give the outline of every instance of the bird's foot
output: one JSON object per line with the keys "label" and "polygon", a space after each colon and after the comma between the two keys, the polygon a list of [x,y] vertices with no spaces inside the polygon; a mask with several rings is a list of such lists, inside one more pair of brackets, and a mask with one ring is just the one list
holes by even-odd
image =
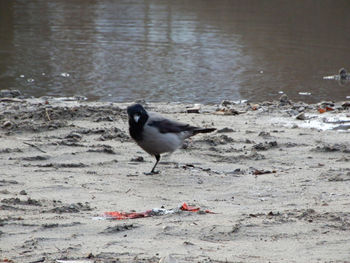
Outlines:
{"label": "bird's foot", "polygon": [[158,171],[151,170],[153,171],[146,173],[148,172],[143,173],[146,175],[153,175],[161,173]]}

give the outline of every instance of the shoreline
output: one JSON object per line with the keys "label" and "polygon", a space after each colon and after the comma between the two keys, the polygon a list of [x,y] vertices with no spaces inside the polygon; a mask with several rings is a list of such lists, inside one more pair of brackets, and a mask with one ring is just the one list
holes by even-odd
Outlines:
{"label": "shoreline", "polygon": [[[68,101],[52,98],[36,99],[0,98],[0,163],[2,170],[0,181],[0,261],[6,259],[16,262],[102,262],[220,262],[286,262],[345,261],[349,259],[350,223],[349,193],[350,179],[350,145],[349,140],[350,102],[321,102],[317,104],[290,101],[285,95],[278,100],[270,102],[235,104],[227,100],[218,105],[200,105],[199,113],[186,113],[194,105],[173,103],[147,103],[147,109],[177,120],[199,126],[216,127],[217,131],[211,134],[194,136],[183,148],[163,157],[158,167],[160,174],[149,176],[143,175],[153,166],[154,158],[142,151],[129,137],[125,107],[131,103]],[[217,213],[211,214],[181,212],[167,215],[125,220],[92,220],[108,211],[140,212],[155,208],[173,209],[184,203]]]}

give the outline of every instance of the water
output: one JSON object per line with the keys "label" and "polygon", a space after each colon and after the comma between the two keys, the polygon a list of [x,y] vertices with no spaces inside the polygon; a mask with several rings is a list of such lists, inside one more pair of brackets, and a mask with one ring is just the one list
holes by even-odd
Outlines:
{"label": "water", "polygon": [[143,98],[149,101],[168,101],[217,103],[224,99],[238,100],[245,99],[256,101],[277,99],[281,90],[293,99],[314,102],[321,100],[345,100],[350,94],[350,85],[339,85],[336,81],[323,80],[323,76],[335,74],[341,66],[350,69],[350,0],[312,0],[299,1],[255,0],[175,0],[116,1],[108,0],[38,0],[34,1],[18,0],[1,0],[0,5],[0,89],[15,88],[27,95],[40,96],[62,96],[83,95],[92,100],[125,102]]}

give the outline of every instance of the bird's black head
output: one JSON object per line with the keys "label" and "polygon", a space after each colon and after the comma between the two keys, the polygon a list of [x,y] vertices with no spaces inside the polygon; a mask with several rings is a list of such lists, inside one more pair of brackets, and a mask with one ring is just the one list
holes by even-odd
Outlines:
{"label": "bird's black head", "polygon": [[148,116],[147,112],[143,107],[143,106],[139,104],[135,104],[133,105],[132,105],[127,108],[127,112],[129,117],[129,131],[132,138],[136,140],[140,140],[142,139],[142,135],[143,127],[147,120],[148,120]]}
{"label": "bird's black head", "polygon": [[141,117],[149,116],[148,115],[146,111],[141,104],[134,104],[134,105],[127,107],[127,112],[129,117],[129,121],[131,118],[134,122],[138,123]]}
{"label": "bird's black head", "polygon": [[346,79],[347,75],[347,71],[343,68],[342,67],[339,71],[340,78],[342,79]]}

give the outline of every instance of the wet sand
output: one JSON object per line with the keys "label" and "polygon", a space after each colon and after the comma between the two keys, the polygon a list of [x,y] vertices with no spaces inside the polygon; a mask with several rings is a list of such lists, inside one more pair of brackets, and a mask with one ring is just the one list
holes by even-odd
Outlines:
{"label": "wet sand", "polygon": [[[219,106],[203,105],[199,114],[185,112],[188,105],[176,104],[146,104],[148,110],[157,111],[171,118],[199,126],[217,127],[217,133],[198,135],[187,141],[183,148],[163,157],[158,167],[160,174],[149,176],[145,175],[153,166],[155,159],[142,151],[128,136],[126,104],[58,100],[51,98],[29,99],[0,99],[0,163],[1,167],[0,188],[0,261],[15,262],[344,262],[350,259],[349,243],[350,239],[350,150],[348,122],[341,119],[350,116],[350,103],[338,103],[308,104],[291,102],[285,97],[278,101],[257,104],[251,103],[235,104],[227,102]],[[215,214],[184,212],[146,218],[123,220],[103,220],[99,217],[106,211],[142,212],[154,208],[172,209],[180,206],[183,202],[215,212]],[[332,120],[337,119],[334,130],[323,130]],[[314,120],[319,120],[319,128],[311,125]],[[321,114],[319,108],[331,110]]]}

